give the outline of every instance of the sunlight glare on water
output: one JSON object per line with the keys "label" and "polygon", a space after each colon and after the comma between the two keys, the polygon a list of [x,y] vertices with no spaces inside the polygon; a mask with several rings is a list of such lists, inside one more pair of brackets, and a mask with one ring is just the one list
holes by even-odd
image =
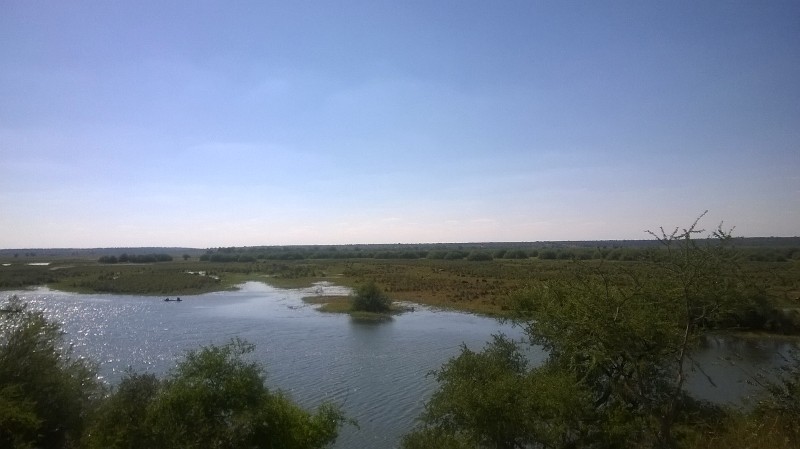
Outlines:
{"label": "sunlight glare on water", "polygon": [[[518,341],[524,339],[521,330],[489,318],[419,306],[387,322],[357,322],[346,315],[322,313],[302,301],[302,297],[319,294],[346,295],[350,290],[328,284],[307,289],[289,290],[277,289],[261,283],[248,282],[239,290],[184,297],[182,302],[165,302],[163,297],[108,295],[83,295],[57,292],[46,289],[12,292],[63,325],[68,342],[74,345],[76,353],[98,362],[101,376],[112,384],[119,381],[129,367],[136,371],[165,375],[185,352],[209,344],[223,344],[238,336],[256,345],[253,357],[266,366],[268,387],[286,392],[304,407],[314,408],[324,401],[331,401],[342,406],[347,416],[358,420],[359,428],[345,426],[333,448],[389,448],[397,446],[401,437],[411,429],[436,385],[428,373],[459,353],[462,343],[475,350],[482,348],[493,334],[502,332]],[[784,341],[771,339],[753,340],[712,336],[694,357],[704,369],[692,369],[687,387],[695,397],[723,403],[739,402],[758,391],[749,380],[763,370],[782,364],[792,345]],[[541,363],[547,354],[535,347],[526,352],[534,365]],[[713,385],[706,380],[706,373],[715,380]]]}
{"label": "sunlight glare on water", "polygon": [[327,400],[342,405],[348,417],[358,420],[359,428],[348,426],[343,428],[334,448],[396,447],[401,436],[409,431],[435,386],[434,380],[426,374],[457,354],[463,343],[476,350],[484,346],[493,333],[502,332],[517,339],[523,338],[520,330],[491,319],[463,313],[436,310],[420,306],[387,322],[375,323],[356,322],[346,315],[322,313],[302,302],[302,297],[316,294],[319,287],[325,295],[347,295],[348,289],[327,284],[308,289],[283,290],[250,281],[237,291],[182,297],[182,302],[165,302],[164,297],[72,294],[43,289],[13,292],[61,324],[77,353],[97,361],[103,378],[112,383],[118,382],[128,368],[165,375],[185,351],[209,344],[224,344],[237,336],[255,344],[254,357],[266,366],[268,387],[283,390],[304,407],[314,407]]}

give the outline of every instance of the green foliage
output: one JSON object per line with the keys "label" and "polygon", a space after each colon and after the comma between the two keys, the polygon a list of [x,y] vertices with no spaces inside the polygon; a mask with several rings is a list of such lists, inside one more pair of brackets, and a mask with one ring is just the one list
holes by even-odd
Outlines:
{"label": "green foliage", "polygon": [[[687,229],[653,234],[661,248],[638,252],[638,265],[584,264],[578,252],[572,252],[572,278],[559,277],[535,283],[511,298],[516,322],[524,327],[532,343],[539,345],[550,355],[545,365],[535,369],[526,369],[514,347],[499,339],[479,355],[466,350],[435,374],[441,385],[426,407],[421,431],[408,438],[409,444],[418,444],[430,435],[443,435],[449,441],[466,442],[467,447],[675,447],[696,437],[698,424],[717,415],[720,411],[691,399],[684,389],[688,370],[695,367],[691,354],[704,334],[711,329],[738,324],[742,311],[752,308],[762,293],[751,285],[738,265],[738,254],[730,249],[730,233],[718,228],[709,239],[694,239],[700,232],[696,221]],[[541,250],[539,259],[558,258],[566,251]]]}
{"label": "green foliage", "polygon": [[493,342],[478,354],[464,347],[458,356],[433,373],[440,387],[427,404],[421,419],[422,426],[403,439],[405,449],[420,447],[480,447],[503,448],[530,447],[558,447],[584,445],[591,441],[580,425],[581,420],[589,420],[592,414],[592,405],[587,394],[568,373],[552,369],[548,366],[530,369],[516,344],[501,336],[495,336]]}
{"label": "green foliage", "polygon": [[357,288],[353,299],[352,310],[359,311],[377,313],[388,313],[391,309],[391,301],[381,290],[373,280],[368,282]]}
{"label": "green foliage", "polygon": [[157,448],[276,448],[299,449],[324,447],[336,439],[340,425],[346,421],[339,408],[325,403],[313,414],[301,409],[282,393],[269,391],[264,384],[264,375],[261,366],[244,358],[254,347],[238,339],[226,345],[205,347],[189,353],[163,382],[150,374],[128,373],[114,393],[104,399],[104,389],[97,381],[94,367],[85,360],[73,357],[69,347],[64,346],[60,326],[45,319],[40,312],[30,311],[17,297],[12,297],[0,309],[0,447],[12,449],[27,448]]}
{"label": "green foliage", "polygon": [[[528,254],[525,250],[519,249],[515,249],[517,250],[512,250],[506,251],[503,255],[504,258],[509,259],[527,259],[529,255]],[[538,251],[535,253],[538,255]]]}
{"label": "green foliage", "polygon": [[135,265],[83,266],[67,267],[54,271],[61,279],[50,284],[54,288],[71,291],[114,293],[131,293],[156,295],[167,294],[193,294],[216,290],[223,288],[219,276],[212,276],[205,272],[202,276],[199,271],[189,271],[186,263],[181,262],[145,266]]}
{"label": "green foliage", "polygon": [[469,255],[465,252],[460,250],[455,250],[457,251],[451,251],[447,252],[444,256],[444,260],[459,260],[463,259]]}
{"label": "green foliage", "polygon": [[93,366],[85,360],[74,357],[69,347],[64,344],[59,326],[45,319],[41,312],[30,311],[17,297],[11,297],[0,309],[0,447],[9,448],[41,447],[60,448],[73,446],[80,439],[87,416],[101,391]]}
{"label": "green foliage", "polygon": [[474,448],[475,446],[463,436],[445,432],[441,429],[430,426],[417,429],[403,437],[401,445],[402,449],[428,449],[432,448],[443,449],[463,449]]}
{"label": "green foliage", "polygon": [[684,447],[694,449],[797,449],[800,445],[800,433],[797,429],[797,425],[793,423],[794,429],[788,428],[786,419],[780,415],[751,413],[747,414],[732,412],[716,425],[694,436],[685,443]]}
{"label": "green foliage", "polygon": [[0,441],[2,447],[21,448],[32,448],[36,440],[38,430],[43,422],[38,416],[35,403],[24,396],[19,385],[5,385],[0,390]]}
{"label": "green foliage", "polygon": [[161,386],[159,379],[154,375],[129,372],[122,380],[114,393],[101,404],[94,416],[92,424],[84,438],[86,446],[91,449],[134,449],[148,447],[155,447],[155,442],[147,422],[148,409],[154,401]]}
{"label": "green foliage", "polygon": [[129,255],[126,253],[122,253],[119,257],[112,255],[101,256],[98,260],[99,263],[111,264],[120,263],[144,263],[167,262],[174,260],[169,254],[159,253],[133,255]]}
{"label": "green foliage", "polygon": [[791,354],[792,359],[790,364],[786,366],[777,381],[768,382],[766,386],[768,395],[760,401],[754,412],[762,421],[772,420],[786,438],[800,445],[800,354],[796,350]]}
{"label": "green foliage", "polygon": [[653,234],[663,246],[663,250],[646,253],[649,270],[632,273],[605,269],[577,270],[573,282],[550,282],[538,285],[517,296],[516,309],[532,341],[543,346],[550,354],[550,363],[576,376],[591,391],[598,410],[606,413],[603,433],[619,432],[618,422],[631,424],[627,438],[642,443],[672,446],[693,406],[684,390],[687,369],[693,366],[692,353],[703,333],[751,305],[752,298],[738,268],[735,254],[729,250],[730,234],[718,228],[713,234],[716,239],[699,242],[692,237],[699,232],[696,221],[690,228],[670,233]]}
{"label": "green foliage", "polygon": [[695,437],[687,446],[694,449],[728,448],[733,449],[792,449],[800,447],[800,358],[797,352],[793,352],[790,362],[778,376],[777,380],[765,380],[766,390],[754,408],[746,412],[732,411],[713,428]]}
{"label": "green foliage", "polygon": [[264,384],[264,374],[261,366],[244,358],[254,349],[252,345],[237,339],[226,345],[205,347],[188,353],[166,380],[160,382],[153,376],[132,374],[124,379],[117,390],[99,411],[87,444],[93,448],[134,448],[139,447],[162,448],[281,448],[294,449],[323,447],[336,439],[339,427],[345,420],[339,409],[329,404],[323,404],[314,415],[302,409],[281,393],[269,391]]}
{"label": "green foliage", "polygon": [[557,259],[558,257],[558,252],[555,250],[551,249],[547,249],[538,252],[538,258],[544,260],[550,260]]}
{"label": "green foliage", "polygon": [[13,265],[0,267],[0,289],[18,289],[33,285],[44,285],[54,281],[57,273],[46,266],[31,266],[23,264],[11,264]]}
{"label": "green foliage", "polygon": [[473,251],[469,253],[466,259],[469,261],[489,261],[493,260],[492,254],[484,251]]}

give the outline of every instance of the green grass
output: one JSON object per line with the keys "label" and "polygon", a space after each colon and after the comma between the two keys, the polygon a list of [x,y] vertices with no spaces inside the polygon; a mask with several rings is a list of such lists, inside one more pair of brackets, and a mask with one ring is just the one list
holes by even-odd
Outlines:
{"label": "green grass", "polygon": [[335,313],[347,313],[351,311],[352,305],[352,298],[348,296],[314,296],[312,297],[305,297],[302,299],[306,304],[321,305],[316,309],[322,312]]}
{"label": "green grass", "polygon": [[353,297],[347,296],[313,296],[311,297],[305,297],[302,299],[305,303],[315,305],[320,305],[317,310],[324,313],[341,313],[350,315],[353,319],[361,321],[386,321],[391,320],[393,315],[405,312],[407,309],[401,306],[393,305],[391,311],[387,313],[380,313],[352,310]]}
{"label": "green grass", "polygon": [[[63,258],[45,260],[53,262],[48,266],[25,266],[26,261],[9,259],[10,266],[0,266],[0,290],[14,290],[45,284],[55,289],[75,292],[156,295],[185,295],[230,289],[246,281],[261,281],[280,288],[307,288],[319,281],[329,281],[339,285],[354,287],[372,279],[393,301],[408,301],[443,308],[503,317],[510,308],[509,295],[529,285],[548,280],[573,281],[575,263],[568,260],[502,259],[483,261],[418,259],[412,260],[349,259],[345,260],[328,259],[312,260],[237,262],[202,262],[194,259],[150,264],[122,264],[104,265],[88,259]],[[744,260],[741,265],[744,271],[766,291],[775,306],[789,311],[800,310],[800,261],[762,262]],[[648,264],[635,261],[603,261],[606,267],[635,274],[645,274]],[[579,262],[586,267],[594,267],[601,263],[598,259]],[[187,273],[205,271],[206,277]]]}

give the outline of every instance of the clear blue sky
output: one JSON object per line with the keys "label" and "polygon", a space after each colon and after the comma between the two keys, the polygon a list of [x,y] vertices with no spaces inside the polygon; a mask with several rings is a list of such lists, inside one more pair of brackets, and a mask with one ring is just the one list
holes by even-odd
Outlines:
{"label": "clear blue sky", "polygon": [[571,240],[647,238],[644,230],[688,225],[707,208],[706,228],[713,228],[722,220],[741,236],[800,236],[800,1],[754,1],[349,1],[0,1],[0,6],[0,248],[130,246],[178,246],[209,247],[238,245]]}

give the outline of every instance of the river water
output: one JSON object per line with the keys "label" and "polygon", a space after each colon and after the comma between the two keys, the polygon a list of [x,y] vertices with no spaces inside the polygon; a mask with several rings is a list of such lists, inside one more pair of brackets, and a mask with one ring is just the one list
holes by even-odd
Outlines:
{"label": "river water", "polygon": [[[479,351],[495,332],[520,340],[524,337],[519,329],[489,318],[419,306],[387,322],[358,322],[346,315],[321,313],[301,301],[302,297],[316,294],[341,295],[350,291],[330,284],[321,284],[309,289],[277,289],[261,283],[247,282],[239,290],[183,297],[181,302],[165,302],[162,297],[118,295],[80,295],[41,289],[5,293],[16,294],[51,318],[61,323],[77,353],[99,362],[100,374],[110,383],[117,383],[129,366],[138,372],[167,373],[185,351],[207,344],[224,344],[236,336],[255,344],[254,358],[266,365],[268,387],[286,392],[304,407],[313,408],[326,400],[341,405],[348,417],[356,419],[360,427],[344,426],[334,448],[395,448],[402,435],[408,432],[436,386],[435,381],[426,374],[459,353],[462,344]],[[781,364],[792,345],[786,341],[769,339],[740,339],[719,337],[709,339],[696,357],[702,367],[691,378],[689,388],[696,396],[720,402],[740,402],[758,389],[750,381],[752,376]],[[533,347],[527,354],[535,364],[547,355]],[[712,386],[706,379],[706,374],[715,380]]]}

